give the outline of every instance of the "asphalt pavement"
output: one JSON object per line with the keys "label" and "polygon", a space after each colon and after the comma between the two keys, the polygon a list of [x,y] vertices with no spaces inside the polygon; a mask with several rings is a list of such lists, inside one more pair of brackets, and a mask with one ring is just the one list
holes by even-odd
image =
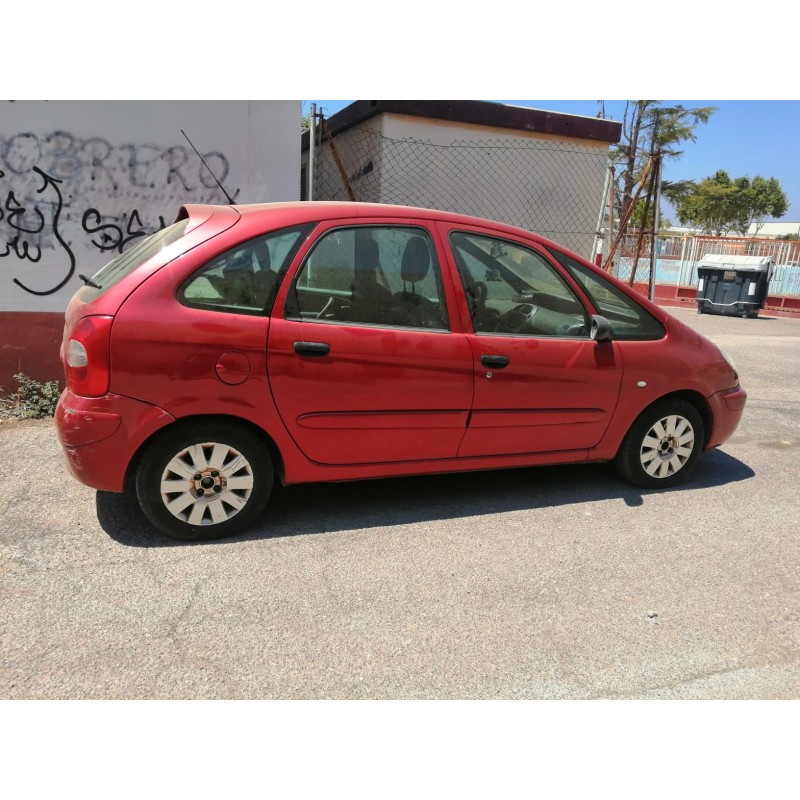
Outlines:
{"label": "asphalt pavement", "polygon": [[641,491],[622,483],[608,465],[570,466],[287,488],[278,492],[262,521],[246,536],[193,546],[167,540],[150,527],[130,497],[96,492],[76,482],[66,471],[52,420],[0,423],[1,698],[500,699],[624,698],[797,699],[800,686],[800,320],[699,316],[691,309],[669,310],[721,345],[734,359],[750,398],[738,431],[723,447],[702,457],[689,484],[665,492]]}

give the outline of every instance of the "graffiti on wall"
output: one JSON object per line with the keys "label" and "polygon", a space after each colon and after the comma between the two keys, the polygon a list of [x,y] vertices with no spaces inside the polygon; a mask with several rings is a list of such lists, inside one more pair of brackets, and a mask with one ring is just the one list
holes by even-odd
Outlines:
{"label": "graffiti on wall", "polygon": [[156,225],[142,222],[138,209],[133,209],[130,213],[124,212],[118,216],[104,216],[98,209],[90,208],[82,216],[82,228],[88,234],[92,234],[91,243],[102,252],[115,251],[120,253],[136,239],[148,235],[158,229],[163,229],[167,224],[163,216],[158,214],[158,221]]}
{"label": "graffiti on wall", "polygon": [[[63,199],[59,185],[60,181],[51,177],[34,165],[31,170],[41,178],[41,184],[35,193],[49,195],[52,199],[44,199],[29,210],[18,202],[13,190],[9,190],[4,205],[0,209],[0,224],[5,222],[12,235],[6,238],[4,251],[0,238],[0,258],[6,258],[12,255],[24,262],[38,263],[42,258],[41,235],[47,226],[50,238],[61,247],[66,258],[65,275],[54,285],[44,289],[31,288],[15,276],[14,283],[30,294],[43,295],[54,293],[64,286],[75,272],[75,256],[70,246],[63,238],[59,229],[60,220],[63,209]],[[0,180],[6,176],[0,169]]]}
{"label": "graffiti on wall", "polygon": [[[136,240],[167,226],[183,203],[228,203],[213,176],[224,184],[231,167],[224,153],[216,151],[201,154],[214,176],[191,150],[180,145],[166,147],[127,144],[115,146],[98,136],[83,140],[65,131],[55,131],[44,137],[28,131],[0,138],[0,259],[10,259],[20,271],[13,279],[15,284],[32,295],[48,295],[57,292],[72,278],[76,267],[76,252],[80,249],[110,254],[122,252]],[[26,278],[25,270],[43,259],[60,264],[58,275],[45,286],[36,286]]]}

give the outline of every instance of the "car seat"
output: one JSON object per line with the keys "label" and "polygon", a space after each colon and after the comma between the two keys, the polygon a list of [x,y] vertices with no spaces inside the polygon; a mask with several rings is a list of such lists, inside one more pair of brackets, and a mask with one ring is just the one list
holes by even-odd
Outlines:
{"label": "car seat", "polygon": [[352,296],[349,309],[349,319],[355,322],[363,322],[377,324],[393,324],[395,301],[391,291],[378,282],[378,273],[380,258],[379,246],[373,239],[358,236],[355,241],[354,275],[351,285]]}
{"label": "car seat", "polygon": [[258,308],[268,310],[266,306],[271,305],[277,283],[278,275],[271,267],[271,258],[269,248],[264,240],[255,245],[254,250],[258,263],[258,268],[255,272],[253,285],[254,291],[254,303]]}
{"label": "car seat", "polygon": [[223,279],[222,286],[222,294],[226,304],[241,307],[252,307],[254,303],[255,292],[254,285],[254,271],[250,250],[237,252],[222,270]]}
{"label": "car seat", "polygon": [[[416,288],[428,275],[431,264],[431,256],[428,244],[422,236],[413,236],[408,240],[403,253],[401,267],[401,277],[404,283],[404,291],[395,294],[395,301],[402,319],[401,324],[413,327],[443,327],[439,315],[439,306],[421,294],[417,293]],[[406,285],[410,283],[410,291]]]}

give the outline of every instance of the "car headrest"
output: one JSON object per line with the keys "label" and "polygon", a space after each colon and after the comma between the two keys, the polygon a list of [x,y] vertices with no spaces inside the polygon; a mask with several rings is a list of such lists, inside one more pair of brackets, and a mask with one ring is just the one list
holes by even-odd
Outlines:
{"label": "car headrest", "polygon": [[429,247],[425,239],[420,236],[413,236],[407,243],[404,250],[401,267],[401,276],[402,280],[407,282],[416,283],[422,280],[427,276],[431,262]]}
{"label": "car headrest", "polygon": [[223,270],[223,274],[227,274],[231,272],[246,272],[253,273],[252,257],[249,251],[242,251],[233,256]]}
{"label": "car headrest", "polygon": [[271,258],[269,248],[266,242],[263,241],[258,243],[254,249],[256,257],[257,257],[260,270],[271,270]]}
{"label": "car headrest", "polygon": [[357,236],[355,240],[355,265],[354,270],[356,277],[360,274],[374,274],[377,268],[379,261],[379,248],[377,243],[373,239]]}

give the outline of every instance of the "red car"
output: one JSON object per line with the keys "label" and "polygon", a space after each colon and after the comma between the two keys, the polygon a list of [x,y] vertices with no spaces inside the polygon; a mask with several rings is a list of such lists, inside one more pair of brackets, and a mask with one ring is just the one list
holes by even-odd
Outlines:
{"label": "red car", "polygon": [[70,470],[80,481],[101,491],[120,492],[133,483],[145,514],[161,531],[181,540],[210,539],[239,533],[261,515],[276,480],[284,484],[611,460],[624,478],[642,487],[667,487],[687,477],[700,453],[725,442],[740,421],[747,396],[731,363],[714,344],[574,253],[530,232],[482,219],[429,210],[369,204],[296,202],[243,206],[185,205],[174,224],[136,244],[87,280],[68,305],[62,351],[67,383],[57,409],[57,425]]}

